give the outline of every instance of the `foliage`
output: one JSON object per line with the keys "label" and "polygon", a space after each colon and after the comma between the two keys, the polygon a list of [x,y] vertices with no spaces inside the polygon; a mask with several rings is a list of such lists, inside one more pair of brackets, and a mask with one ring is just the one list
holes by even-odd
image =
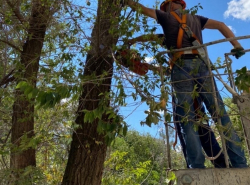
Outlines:
{"label": "foliage", "polygon": [[226,98],[223,100],[225,104],[228,108],[227,109],[227,113],[228,113],[233,124],[235,130],[240,138],[241,142],[242,145],[241,145],[245,152],[246,159],[247,159],[249,165],[249,153],[248,151],[243,128],[241,121],[241,119],[240,115],[239,110],[236,104],[234,104],[231,98]]}
{"label": "foliage", "polygon": [[37,112],[36,127],[36,133],[37,133],[35,138],[41,139],[37,146],[37,160],[38,168],[42,170],[43,174],[45,177],[47,184],[59,184],[62,180],[63,175],[66,164],[68,154],[69,150],[69,145],[72,139],[71,138],[72,132],[74,131],[75,127],[72,121],[70,121],[74,119],[74,114],[76,107],[71,100],[65,100],[56,106],[52,109],[41,109]]}
{"label": "foliage", "polygon": [[[35,137],[29,138],[25,132],[20,139],[20,146],[16,147],[15,151],[20,152],[30,148],[36,149],[37,167],[30,167],[15,172],[21,174],[18,184],[58,184],[62,181],[73,133],[81,126],[75,124],[76,114],[79,96],[83,91],[82,84],[95,84],[97,88],[107,77],[110,71],[102,71],[101,75],[94,71],[88,75],[84,75],[85,71],[90,70],[86,67],[87,61],[87,55],[92,55],[97,58],[103,57],[103,62],[108,57],[114,59],[112,82],[110,92],[97,92],[97,98],[99,102],[98,107],[92,110],[83,109],[84,117],[82,122],[90,124],[98,120],[97,133],[104,135],[106,144],[112,144],[105,165],[103,184],[139,184],[143,183],[154,184],[164,183],[165,179],[166,148],[163,139],[155,139],[148,135],[141,135],[133,131],[127,133],[128,127],[119,111],[121,107],[129,106],[129,100],[133,100],[132,104],[139,106],[143,101],[149,107],[145,112],[147,117],[140,122],[149,126],[159,123],[162,118],[159,112],[166,109],[163,102],[168,102],[169,95],[171,94],[169,78],[164,78],[165,87],[163,89],[158,72],[150,72],[144,76],[139,76],[130,72],[119,64],[118,60],[114,57],[117,49],[127,48],[126,41],[138,34],[154,34],[156,26],[149,26],[147,18],[139,13],[132,12],[129,8],[125,8],[120,15],[113,15],[113,10],[118,7],[116,3],[109,5],[112,25],[108,31],[118,42],[113,42],[109,46],[110,38],[99,36],[105,33],[99,33],[98,38],[92,38],[91,31],[95,29],[94,24],[99,21],[106,21],[106,17],[97,17],[102,13],[102,9],[98,10],[95,3],[88,1],[77,4],[67,0],[55,1],[42,1],[44,6],[49,5],[48,11],[54,14],[48,18],[49,23],[43,43],[42,54],[38,56],[39,62],[38,74],[29,81],[22,75],[26,68],[21,63],[21,54],[24,50],[23,46],[32,35],[28,35],[30,17],[34,0],[24,0],[11,6],[7,0],[3,0],[0,9],[1,30],[0,35],[0,152],[1,156],[0,163],[1,177],[6,184],[16,181],[10,168],[10,152],[13,147],[10,139],[13,117],[13,103],[17,100],[14,92],[18,90],[24,93],[24,99],[29,101],[35,107],[33,112],[27,116],[34,117],[35,123]],[[155,56],[157,52],[161,50],[159,46],[160,41],[149,44],[139,44],[130,47],[139,51],[143,62],[149,56]],[[240,89],[245,90],[249,87],[249,76],[244,68],[237,72],[236,84]],[[182,155],[180,151],[171,150],[172,157],[172,163],[175,168],[184,168]],[[103,50],[99,42],[103,39],[107,39],[108,47]],[[237,124],[237,130],[241,130],[238,116],[231,117]],[[200,4],[188,11],[194,14],[201,8]],[[160,62],[154,59],[152,63],[166,65],[166,61]],[[160,89],[160,94],[155,95],[155,91]],[[166,120],[172,121],[169,113]],[[91,65],[99,65],[94,60]],[[101,8],[107,5],[104,0]],[[103,144],[96,141],[97,146]],[[109,120],[103,120],[106,115]],[[36,85],[32,84],[36,80]]]}
{"label": "foliage", "polygon": [[[140,162],[133,167],[132,165],[131,167],[131,162],[128,158],[126,160],[128,152],[121,152],[115,151],[115,152],[111,154],[110,159],[105,163],[106,169],[107,170],[111,171],[112,175],[105,177],[107,178],[104,177],[102,184],[129,184],[141,184],[139,183],[135,183],[144,180],[141,178],[145,177],[150,169],[150,163],[151,161]],[[113,173],[116,172],[116,174]]]}
{"label": "foliage", "polygon": [[236,69],[237,77],[235,79],[235,83],[239,90],[241,90],[245,92],[249,93],[250,89],[250,83],[249,85],[250,80],[250,76],[249,72],[246,67],[241,68],[243,69],[237,70]]}
{"label": "foliage", "polygon": [[[0,175],[1,179],[0,180],[0,184],[7,184],[24,185],[29,185],[38,184],[45,185],[46,183],[44,176],[43,174],[42,176],[42,171],[39,169],[38,168],[29,166],[23,169],[19,170],[12,171],[14,170],[5,170],[0,171]],[[16,173],[14,174],[20,174],[19,178],[18,179],[12,174]]]}
{"label": "foliage", "polygon": [[[105,184],[143,184],[141,183],[150,184],[165,184],[166,174],[166,145],[164,144],[164,140],[160,139],[154,138],[148,134],[146,135],[142,135],[135,131],[129,131],[125,137],[117,137],[114,141],[113,145],[109,149],[108,155],[106,160],[105,165],[104,173],[102,183]],[[181,161],[182,155],[180,152],[171,151],[173,155],[172,163],[177,165]],[[173,166],[179,168],[184,168],[181,164],[180,166]]]}
{"label": "foliage", "polygon": [[198,5],[194,5],[196,6],[189,8],[191,9],[186,10],[188,14],[189,13],[193,15],[195,15],[198,11],[199,9],[203,9],[203,8],[199,2]]}

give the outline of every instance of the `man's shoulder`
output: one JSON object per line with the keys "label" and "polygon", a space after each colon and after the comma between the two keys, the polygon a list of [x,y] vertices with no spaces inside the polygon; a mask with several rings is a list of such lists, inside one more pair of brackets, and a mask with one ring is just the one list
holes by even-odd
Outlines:
{"label": "man's shoulder", "polygon": [[160,23],[161,21],[165,21],[167,18],[168,20],[168,18],[170,14],[169,12],[165,12],[161,10],[157,10],[156,8],[155,12],[156,11],[157,22]]}
{"label": "man's shoulder", "polygon": [[197,14],[193,15],[193,16],[199,19],[209,19],[207,17],[200,15]]}
{"label": "man's shoulder", "polygon": [[162,16],[166,16],[170,13],[165,12],[161,10],[155,9],[156,15]]}

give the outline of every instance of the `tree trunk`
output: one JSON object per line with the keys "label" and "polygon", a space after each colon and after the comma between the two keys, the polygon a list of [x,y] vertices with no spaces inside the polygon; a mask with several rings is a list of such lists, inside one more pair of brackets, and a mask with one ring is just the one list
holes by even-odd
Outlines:
{"label": "tree trunk", "polygon": [[[79,102],[77,114],[76,123],[80,127],[73,133],[73,137],[67,165],[64,175],[62,185],[97,185],[101,184],[103,166],[105,159],[107,147],[103,134],[98,133],[97,128],[99,119],[96,119],[90,123],[84,122],[84,114],[83,110],[94,110],[99,106],[104,97],[104,95],[110,92],[111,84],[111,80],[113,72],[113,59],[110,55],[110,47],[117,43],[117,38],[109,33],[109,31],[112,26],[112,20],[120,13],[120,9],[112,10],[114,6],[115,1],[109,0],[99,1],[97,18],[91,37],[92,37],[91,50],[87,55],[86,64],[84,71],[84,76],[86,77],[95,74],[96,78],[89,82],[84,83],[82,89],[82,93],[79,99]],[[109,106],[110,98],[105,99],[105,106]],[[102,120],[108,121],[108,117],[103,113]],[[107,72],[107,75],[103,76],[104,72]],[[101,92],[103,96],[100,96]]]}
{"label": "tree trunk", "polygon": [[250,107],[249,109],[250,103],[250,94],[248,93],[242,93],[244,94],[240,95],[240,98],[237,98],[237,105],[239,109],[240,113],[241,121],[245,137],[246,143],[246,147],[249,157],[250,155]]}
{"label": "tree trunk", "polygon": [[[23,139],[27,137],[26,143],[34,136],[34,101],[30,100],[25,96],[23,92],[18,89],[15,92],[15,101],[13,105],[12,128],[11,137],[11,141],[13,145],[11,152],[10,164],[12,169],[16,170],[23,169],[28,166],[36,166],[35,149],[33,148],[20,149],[20,145]],[[19,81],[26,81],[35,88],[36,87],[38,68],[39,70],[39,62],[44,40],[46,29],[48,24],[49,10],[47,6],[41,4],[45,2],[38,0],[32,2],[32,10],[29,22],[28,35],[26,41],[23,46],[23,49],[21,53],[21,60],[20,62],[21,66],[19,72],[16,76]]]}

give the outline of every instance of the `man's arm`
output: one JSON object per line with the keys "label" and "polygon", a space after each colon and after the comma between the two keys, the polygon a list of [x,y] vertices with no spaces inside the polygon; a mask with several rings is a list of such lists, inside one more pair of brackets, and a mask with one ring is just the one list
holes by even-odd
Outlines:
{"label": "man's arm", "polygon": [[[210,19],[209,18],[207,22],[204,27],[204,28],[209,29],[216,29],[220,31],[225,38],[230,38],[235,37],[234,33],[222,22]],[[232,40],[234,41],[230,41],[231,43],[234,47],[235,48],[241,47],[241,44],[236,40]]]}
{"label": "man's arm", "polygon": [[148,8],[139,3],[135,2],[132,0],[128,0],[127,3],[127,4],[131,9],[135,11],[140,12],[143,14],[152,18],[157,19],[155,11],[155,9]]}
{"label": "man's arm", "polygon": [[[235,37],[234,33],[222,22],[216,21],[217,20],[208,19],[207,23],[205,24],[204,28],[211,29],[216,29],[220,31],[224,37],[228,38],[232,38]],[[237,59],[241,57],[241,56],[245,54],[244,49],[241,45],[237,40],[232,40],[234,41],[230,41],[230,42],[234,47],[235,48],[230,51],[235,54],[232,55],[236,57],[236,59]]]}

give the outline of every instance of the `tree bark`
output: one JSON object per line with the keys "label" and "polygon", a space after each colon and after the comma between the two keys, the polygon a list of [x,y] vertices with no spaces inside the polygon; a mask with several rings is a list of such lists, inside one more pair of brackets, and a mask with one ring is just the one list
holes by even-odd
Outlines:
{"label": "tree bark", "polygon": [[245,137],[246,143],[246,148],[249,155],[250,155],[250,107],[249,109],[250,101],[250,94],[248,93],[242,93],[244,94],[240,95],[240,98],[237,98],[237,105],[239,109],[240,113],[241,121]]}
{"label": "tree bark", "polygon": [[[32,7],[31,14],[29,22],[28,35],[25,43],[24,43],[20,61],[21,67],[16,75],[17,81],[26,81],[35,88],[36,87],[38,68],[39,70],[39,62],[44,40],[46,29],[48,25],[49,11],[49,7],[47,7],[45,1],[43,3],[39,0],[33,0],[32,3]],[[35,152],[35,148],[30,148],[22,150],[20,147],[21,142],[24,135],[27,135],[28,140],[34,136],[34,101],[30,100],[25,96],[23,92],[18,89],[15,92],[15,101],[13,105],[12,128],[11,137],[11,141],[13,145],[11,152],[10,164],[12,169],[16,170],[23,169],[28,166],[36,166]]]}
{"label": "tree bark", "polygon": [[[71,145],[67,166],[64,175],[62,185],[97,185],[101,184],[103,166],[105,159],[107,147],[103,134],[98,133],[97,128],[99,119],[95,119],[92,123],[88,123],[84,122],[84,114],[83,110],[94,110],[99,106],[104,97],[103,95],[110,92],[111,86],[111,80],[113,72],[113,59],[110,55],[110,46],[116,44],[118,38],[108,32],[112,26],[112,20],[120,13],[120,9],[112,10],[111,5],[114,5],[115,1],[111,0],[104,0],[99,2],[97,17],[91,37],[92,37],[91,50],[87,55],[86,64],[84,71],[84,76],[86,77],[95,74],[96,78],[89,82],[84,83],[82,87],[82,93],[79,99],[79,102],[77,114],[76,123],[79,127],[73,134],[73,139]],[[105,102],[105,106],[109,106],[110,99],[108,98],[104,100]],[[101,119],[108,122],[108,118],[104,113]],[[104,72],[108,72],[104,78],[103,76]],[[100,93],[104,94],[100,97]]]}

